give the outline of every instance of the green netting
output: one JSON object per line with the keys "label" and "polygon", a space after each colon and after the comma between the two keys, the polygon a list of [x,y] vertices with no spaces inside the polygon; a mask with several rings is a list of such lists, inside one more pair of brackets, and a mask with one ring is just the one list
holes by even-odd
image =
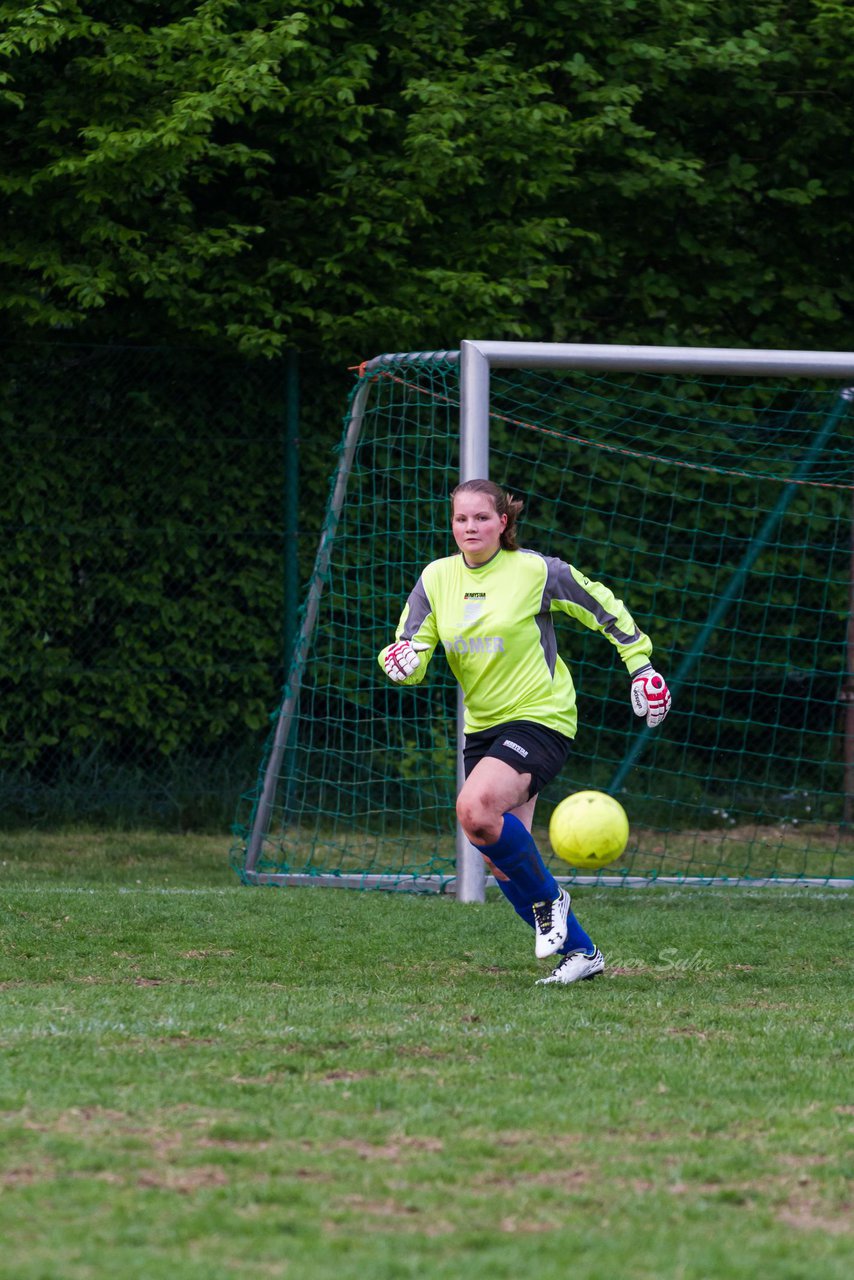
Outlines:
{"label": "green netting", "polygon": [[[846,879],[854,876],[851,781],[852,724],[846,733],[846,641],[852,573],[852,419],[849,393],[834,382],[690,378],[680,376],[506,371],[491,375],[491,478],[525,497],[521,543],[564,558],[612,587],[655,641],[655,663],[671,683],[675,705],[665,725],[650,733],[630,710],[626,673],[606,640],[568,621],[558,623],[559,644],[577,682],[580,726],[573,756],[538,804],[534,831],[545,854],[548,815],[563,795],[588,786],[614,792],[632,823],[629,847],[607,877],[793,878]],[[421,687],[403,690],[384,681],[375,654],[391,638],[403,603],[425,562],[456,550],[450,534],[448,494],[459,476],[459,369],[452,352],[445,360],[393,359],[360,378],[353,395],[366,396],[363,423],[339,521],[331,507],[314,590],[318,619],[296,654],[286,693],[296,698],[255,872],[348,878],[347,883],[442,884],[455,875],[456,689],[440,653]],[[235,824],[234,865],[242,874],[273,740],[272,733],[254,791],[244,797]],[[570,867],[553,860],[555,873],[572,877]]]}

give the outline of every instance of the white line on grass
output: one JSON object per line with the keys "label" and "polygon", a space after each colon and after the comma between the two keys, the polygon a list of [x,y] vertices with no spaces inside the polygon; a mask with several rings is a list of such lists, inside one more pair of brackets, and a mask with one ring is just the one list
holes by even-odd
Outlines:
{"label": "white line on grass", "polygon": [[[646,884],[645,888],[658,890],[661,897],[680,898],[689,894],[695,896],[700,888],[728,889],[735,895],[761,897],[768,901],[767,889],[774,887],[773,898],[802,898],[806,894],[811,900],[820,899],[839,900],[854,891],[854,884],[831,888],[822,883],[797,883],[789,887],[781,887],[779,880],[771,883],[739,883],[708,885],[666,884],[659,880],[658,884]],[[249,886],[239,885],[227,887],[190,887],[126,886],[106,885],[96,887],[32,884],[0,885],[0,896],[13,893],[68,894],[102,895],[109,893],[124,895],[199,896],[228,896],[245,893]],[[595,890],[603,896],[610,896],[609,892],[614,886],[593,883],[584,887],[589,891]],[[311,886],[277,886],[293,893]],[[386,899],[387,895],[374,892],[374,897]],[[444,901],[454,901],[453,896],[444,895]],[[370,890],[353,891],[370,893]]]}
{"label": "white line on grass", "polygon": [[107,885],[90,888],[83,886],[64,886],[33,883],[0,886],[0,894],[5,893],[24,892],[31,893],[82,894],[99,895],[109,892],[123,894],[195,895],[223,895],[237,893],[244,890],[245,886],[221,887],[187,887],[125,886]]}

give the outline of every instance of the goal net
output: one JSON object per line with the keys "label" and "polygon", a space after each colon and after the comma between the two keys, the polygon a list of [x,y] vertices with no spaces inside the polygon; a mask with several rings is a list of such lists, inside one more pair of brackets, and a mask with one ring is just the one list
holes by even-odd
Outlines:
{"label": "goal net", "polygon": [[[673,709],[665,724],[650,732],[631,712],[627,675],[607,642],[567,619],[557,621],[559,646],[578,687],[579,733],[567,765],[539,799],[533,833],[548,860],[548,816],[563,795],[589,787],[613,793],[626,808],[632,830],[626,854],[597,876],[581,875],[554,858],[550,866],[560,879],[632,884],[653,880],[854,882],[854,631],[852,627],[852,397],[842,377],[689,373],[677,369],[508,368],[498,364],[488,376],[488,476],[524,499],[520,543],[566,560],[611,587],[654,641],[654,662],[672,687]],[[455,550],[449,527],[449,492],[476,457],[460,434],[462,388],[459,352],[381,357],[361,369],[352,394],[329,494],[327,516],[288,677],[253,788],[242,797],[234,828],[232,864],[246,882],[331,884],[454,891],[461,847],[453,813],[458,776],[457,692],[439,651],[422,685],[404,689],[386,682],[376,661],[424,564]]]}

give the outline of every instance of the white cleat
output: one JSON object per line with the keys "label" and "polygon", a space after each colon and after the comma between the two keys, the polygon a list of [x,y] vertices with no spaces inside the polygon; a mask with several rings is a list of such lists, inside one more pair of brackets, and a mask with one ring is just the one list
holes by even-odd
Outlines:
{"label": "white cleat", "polygon": [[568,915],[571,907],[571,898],[568,892],[561,889],[558,897],[553,901],[532,904],[536,934],[535,953],[538,958],[545,958],[556,953],[566,940]]}
{"label": "white cleat", "polygon": [[597,947],[591,957],[581,952],[574,952],[562,958],[550,975],[537,980],[536,985],[556,983],[567,985],[582,980],[591,979],[602,973],[605,967],[604,957]]}

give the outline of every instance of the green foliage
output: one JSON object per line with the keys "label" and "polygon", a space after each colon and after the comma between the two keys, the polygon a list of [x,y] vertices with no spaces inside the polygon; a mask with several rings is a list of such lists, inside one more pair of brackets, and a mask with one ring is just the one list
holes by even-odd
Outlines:
{"label": "green foliage", "polygon": [[[106,0],[95,7],[73,0],[0,1],[0,317],[6,336],[158,344],[202,343],[210,351],[270,357],[298,348],[303,362],[302,577],[307,573],[348,384],[346,366],[384,350],[452,348],[466,335],[512,338],[854,348],[851,263],[852,11],[838,0],[762,0],[750,6],[699,0],[605,0],[599,5],[463,0],[441,14],[407,0],[312,0],[285,11],[273,0]],[[239,635],[241,615],[269,617],[278,567],[245,568],[239,585],[196,572],[205,550],[180,511],[162,522],[159,563],[125,573],[127,542],[139,533],[127,511],[112,526],[103,511],[123,494],[100,444],[91,463],[55,452],[53,394],[66,414],[62,391],[47,385],[2,424],[12,436],[23,422],[41,452],[25,485],[17,472],[4,565],[11,598],[2,635],[11,646],[6,689],[18,691],[6,710],[17,765],[72,752],[76,768],[90,749],[113,752],[132,738],[157,756],[185,751],[184,725],[192,721],[205,747],[261,724],[275,667],[268,621]],[[199,657],[209,709],[202,714],[185,689],[192,605],[195,622],[218,631],[217,648]],[[108,589],[132,622],[124,632],[111,622],[103,650],[74,658],[86,618],[97,623]],[[74,523],[85,500],[96,513],[97,571],[80,582]],[[38,529],[53,490],[69,511],[69,529],[55,531],[47,556]],[[193,479],[173,474],[158,493],[170,504],[193,492]],[[680,534],[687,554],[709,548],[709,532],[685,527]],[[621,542],[606,511],[594,511],[589,529]],[[246,531],[237,562],[255,564],[261,543]],[[234,670],[246,661],[255,672],[236,698],[230,696]],[[655,488],[638,462],[628,479],[653,502]],[[155,481],[148,461],[139,473],[140,498]],[[693,590],[707,589],[700,553]],[[84,374],[94,396],[101,376],[89,366]],[[16,441],[9,455],[20,469],[23,445]],[[166,547],[182,543],[168,572]],[[635,579],[644,571],[625,546]],[[265,506],[256,492],[245,511]]]}
{"label": "green foliage", "polygon": [[11,326],[71,329],[90,338],[117,331],[148,341],[179,333],[261,354],[295,347],[321,355],[332,367],[385,350],[453,347],[467,334],[559,340],[595,339],[845,348],[853,346],[851,257],[843,252],[852,232],[852,11],[837,0],[763,0],[749,7],[703,0],[614,0],[591,6],[564,0],[532,10],[520,0],[462,1],[440,17],[409,0],[313,0],[286,14],[270,0],[130,4],[111,0],[93,14],[81,3],[0,4],[0,148],[0,304]]}
{"label": "green foliage", "polygon": [[174,353],[48,348],[6,349],[0,406],[7,483],[0,565],[5,590],[0,625],[3,651],[0,771],[14,775],[22,770],[43,781],[67,781],[70,771],[103,784],[92,789],[99,799],[115,782],[118,765],[149,771],[153,800],[164,761],[220,761],[262,731],[282,669],[283,447],[283,378],[275,366],[210,361]]}

